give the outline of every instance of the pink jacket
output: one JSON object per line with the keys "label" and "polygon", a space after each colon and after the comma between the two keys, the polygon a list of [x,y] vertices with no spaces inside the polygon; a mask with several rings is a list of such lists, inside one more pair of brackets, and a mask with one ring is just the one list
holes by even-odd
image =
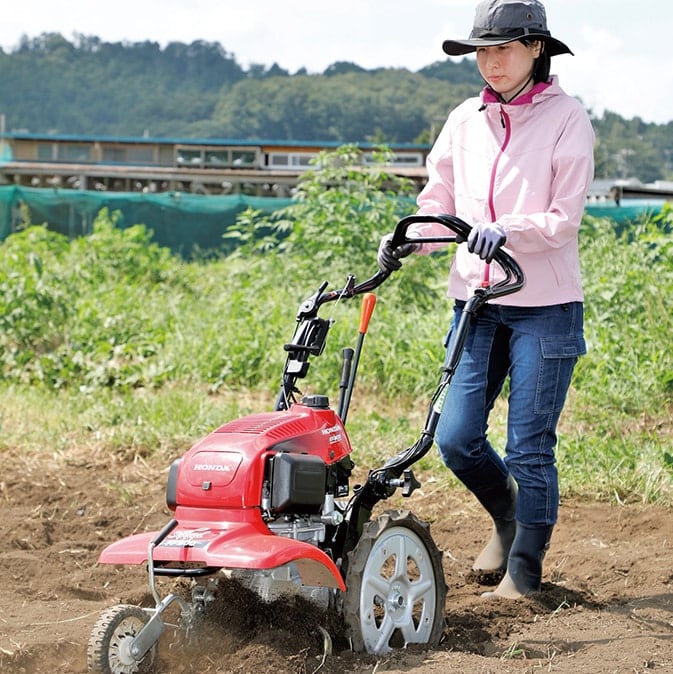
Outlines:
{"label": "pink jacket", "polygon": [[[519,306],[543,306],[583,300],[578,251],[578,233],[588,190],[593,177],[593,130],[588,116],[581,103],[561,90],[555,76],[550,83],[540,83],[510,104],[501,104],[487,88],[479,98],[468,99],[451,112],[427,159],[428,182],[417,198],[418,214],[453,214],[471,224],[495,220],[504,228],[507,238],[505,248],[522,268],[526,281],[523,290],[500,299],[498,303]],[[448,295],[464,301],[481,282],[485,264],[463,244],[458,247],[451,266]],[[421,223],[408,233],[446,233],[444,227]],[[419,252],[428,253],[437,248],[438,244],[425,244]],[[491,279],[497,281],[499,269],[497,264],[491,264]]]}

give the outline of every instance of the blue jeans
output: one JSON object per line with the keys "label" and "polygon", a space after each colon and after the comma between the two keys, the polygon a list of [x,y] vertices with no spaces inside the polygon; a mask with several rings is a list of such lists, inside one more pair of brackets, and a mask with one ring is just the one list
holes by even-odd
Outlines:
{"label": "blue jeans", "polygon": [[[483,306],[471,324],[461,361],[457,367],[442,408],[435,437],[443,461],[477,497],[505,479],[509,472],[518,484],[517,510],[516,519],[526,525],[539,526],[556,524],[559,500],[558,477],[554,450],[557,442],[556,428],[578,357],[586,352],[583,334],[583,304],[575,303],[542,307]],[[487,436],[489,414],[509,375],[507,438],[504,460],[492,447]],[[449,348],[465,302],[456,302],[453,322],[446,341]]]}

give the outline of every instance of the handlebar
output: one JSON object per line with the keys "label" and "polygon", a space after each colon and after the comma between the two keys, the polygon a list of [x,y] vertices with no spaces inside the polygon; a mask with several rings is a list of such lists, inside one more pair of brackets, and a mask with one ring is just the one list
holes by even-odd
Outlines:
{"label": "handlebar", "polygon": [[[466,241],[471,231],[472,227],[456,216],[444,214],[436,215],[414,215],[408,216],[399,221],[393,234],[392,247],[396,248],[406,243],[460,243]],[[495,299],[516,292],[522,288],[525,281],[523,273],[520,267],[510,255],[501,249],[494,254],[494,262],[498,264],[506,276],[502,280],[494,284],[483,288],[479,288],[476,292],[483,293],[485,301]],[[433,236],[407,237],[407,231],[410,225],[419,223],[438,223],[450,230],[454,234],[446,236]]]}
{"label": "handlebar", "polygon": [[[434,215],[412,215],[402,218],[397,224],[393,234],[392,247],[396,248],[406,243],[460,243],[467,240],[472,227],[457,216],[444,214]],[[317,293],[308,299],[301,305],[297,318],[299,319],[317,315],[318,309],[322,304],[343,298],[347,299],[363,293],[371,292],[380,286],[390,276],[391,272],[378,270],[373,276],[362,282],[356,284],[354,277],[350,276],[344,288],[325,293],[326,283],[321,286]],[[483,301],[488,301],[516,292],[522,288],[525,282],[522,270],[513,258],[500,248],[494,256],[494,261],[504,272],[504,278],[493,285],[476,289],[476,293],[480,294]],[[410,226],[419,223],[439,223],[448,229],[451,233],[445,236],[421,236],[407,237],[407,231]]]}
{"label": "handlebar", "polygon": [[[434,215],[413,215],[402,218],[397,224],[393,234],[392,247],[396,248],[406,243],[460,243],[467,240],[472,228],[469,224],[456,216],[444,214]],[[484,301],[495,299],[518,291],[523,287],[525,280],[521,268],[509,254],[499,248],[494,257],[494,262],[499,265],[505,275],[501,281],[487,287],[476,289],[482,296]],[[362,293],[371,292],[377,288],[390,276],[391,272],[379,270],[370,278],[356,285],[352,276],[342,290],[335,290],[324,294],[320,292],[314,297],[317,302],[313,309],[317,309],[323,303],[343,298],[349,298]],[[421,236],[407,237],[407,231],[410,226],[419,223],[439,223],[448,229],[451,233],[445,236]]]}

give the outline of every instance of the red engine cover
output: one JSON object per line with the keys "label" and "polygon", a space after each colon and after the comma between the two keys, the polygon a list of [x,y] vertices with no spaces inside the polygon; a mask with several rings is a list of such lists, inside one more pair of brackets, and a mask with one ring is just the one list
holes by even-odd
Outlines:
{"label": "red engine cover", "polygon": [[185,454],[180,463],[176,488],[176,501],[179,506],[230,508],[260,507],[265,461],[269,455],[281,451],[297,452],[318,456],[329,466],[351,453],[351,446],[344,427],[335,411],[327,408],[315,408],[295,403],[289,410],[249,415],[225,424],[198,442]]}

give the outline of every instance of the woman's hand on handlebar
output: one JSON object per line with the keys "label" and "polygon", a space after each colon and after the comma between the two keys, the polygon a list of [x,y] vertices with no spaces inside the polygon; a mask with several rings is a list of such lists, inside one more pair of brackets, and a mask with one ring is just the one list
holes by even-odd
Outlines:
{"label": "woman's hand on handlebar", "polygon": [[506,241],[506,235],[504,229],[496,222],[490,223],[482,223],[474,225],[467,239],[467,246],[469,251],[478,255],[480,258],[488,263],[492,262],[495,255],[499,249],[503,246]]}
{"label": "woman's hand on handlebar", "polygon": [[409,255],[420,247],[420,244],[413,243],[409,242],[393,248],[392,244],[393,234],[390,233],[383,236],[379,246],[377,258],[379,269],[384,272],[390,272],[401,269],[402,264],[400,259]]}

